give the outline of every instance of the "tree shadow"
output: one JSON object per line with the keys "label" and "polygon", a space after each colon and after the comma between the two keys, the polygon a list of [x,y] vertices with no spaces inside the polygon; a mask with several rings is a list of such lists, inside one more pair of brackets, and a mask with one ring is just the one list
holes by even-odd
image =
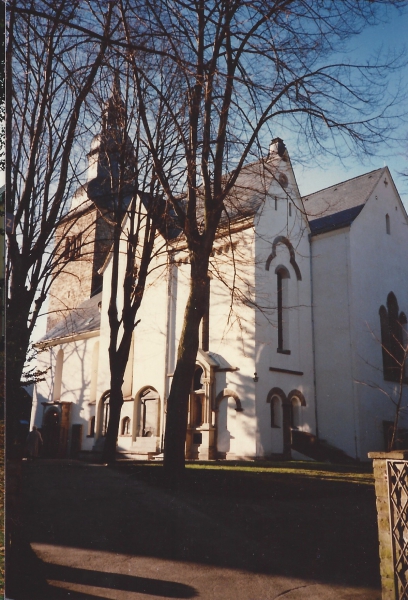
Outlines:
{"label": "tree shadow", "polygon": [[197,597],[197,591],[191,586],[176,582],[135,576],[70,567],[47,563],[45,569],[47,579],[85,585],[90,587],[105,588],[130,592],[136,592],[151,595],[158,597],[187,599]]}
{"label": "tree shadow", "polygon": [[[163,487],[162,467],[155,465],[124,466],[112,469],[100,466],[58,461],[45,463],[38,462],[25,465],[23,481],[25,529],[30,542],[130,555],[244,570],[248,572],[299,578],[342,585],[379,587],[378,545],[374,489],[372,485],[333,480],[296,474],[250,471],[246,472],[188,469],[183,488],[176,492],[170,492]],[[110,573],[114,586],[144,586],[149,582]],[[98,585],[105,574],[66,570],[67,576],[88,578]],[[159,592],[166,583],[150,580]],[[61,569],[61,575],[66,568],[47,564],[45,569]]]}

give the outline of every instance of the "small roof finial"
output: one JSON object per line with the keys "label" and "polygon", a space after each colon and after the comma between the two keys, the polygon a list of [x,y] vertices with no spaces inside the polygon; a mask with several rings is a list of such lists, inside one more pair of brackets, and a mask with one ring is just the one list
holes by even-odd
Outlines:
{"label": "small roof finial", "polygon": [[273,154],[277,152],[277,153],[281,158],[285,155],[286,147],[283,141],[280,137],[276,137],[271,141],[269,153],[270,158]]}

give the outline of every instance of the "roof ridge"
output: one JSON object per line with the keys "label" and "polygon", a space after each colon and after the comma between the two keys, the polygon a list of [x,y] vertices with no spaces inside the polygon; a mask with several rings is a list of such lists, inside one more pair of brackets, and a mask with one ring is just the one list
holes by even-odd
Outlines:
{"label": "roof ridge", "polygon": [[378,172],[379,173],[388,167],[385,166],[362,174],[331,185],[316,191],[310,194],[306,194],[302,196],[302,200],[305,199],[309,199],[310,197],[330,189],[344,184],[360,178],[368,176]]}

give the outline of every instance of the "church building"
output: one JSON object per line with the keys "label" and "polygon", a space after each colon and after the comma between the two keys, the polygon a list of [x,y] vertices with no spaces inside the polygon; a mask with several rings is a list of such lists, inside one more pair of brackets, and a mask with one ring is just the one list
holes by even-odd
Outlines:
{"label": "church building", "polygon": [[[282,139],[276,138],[265,160],[245,165],[225,206],[228,217],[221,221],[212,256],[206,313],[201,326],[201,340],[191,387],[185,458],[204,460],[223,459],[312,458],[320,460],[367,460],[367,452],[384,450],[398,402],[408,405],[407,315],[408,307],[408,217],[387,166],[301,198],[290,159]],[[75,196],[69,213],[58,226],[57,239],[65,238],[66,265],[51,288],[51,313],[45,337],[39,343],[38,369],[49,369],[45,379],[36,385],[31,422],[42,430],[46,456],[77,456],[79,452],[99,452],[102,448],[109,415],[108,309],[111,271],[109,219],[103,219],[113,199],[105,185],[104,157],[108,151],[96,137],[89,153],[88,181]],[[124,401],[116,450],[130,458],[152,458],[163,451],[167,399],[170,389],[189,286],[189,257],[181,234],[166,239],[166,252],[155,255],[134,334],[123,386]],[[399,421],[400,435],[408,428],[407,410],[402,410]]]}

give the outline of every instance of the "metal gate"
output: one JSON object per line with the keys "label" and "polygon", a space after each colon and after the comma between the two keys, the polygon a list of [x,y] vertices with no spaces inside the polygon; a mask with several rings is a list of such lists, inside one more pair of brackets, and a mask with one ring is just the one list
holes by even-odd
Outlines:
{"label": "metal gate", "polygon": [[396,596],[396,600],[408,600],[408,461],[404,460],[387,460],[387,466],[390,521]]}

